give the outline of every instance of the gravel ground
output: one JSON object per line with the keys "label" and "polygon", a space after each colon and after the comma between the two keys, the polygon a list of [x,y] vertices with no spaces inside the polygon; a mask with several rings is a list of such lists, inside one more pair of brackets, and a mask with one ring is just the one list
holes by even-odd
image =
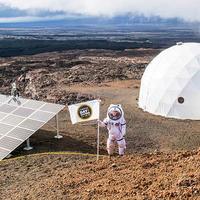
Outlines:
{"label": "gravel ground", "polygon": [[7,200],[26,199],[31,200],[54,199],[79,199],[83,200],[94,199],[106,200],[121,199],[141,199],[145,200],[149,199],[187,199],[196,200],[200,198],[200,173],[199,169],[200,157],[200,151],[193,151],[191,152],[184,152],[164,154],[165,153],[142,154],[144,155],[137,154],[127,155],[123,157],[114,157],[109,160],[107,156],[100,157],[100,160],[97,162],[95,157],[83,155],[45,155],[29,156],[18,159],[4,161],[0,163],[0,169],[2,173],[0,175],[0,191],[1,195],[0,199]]}

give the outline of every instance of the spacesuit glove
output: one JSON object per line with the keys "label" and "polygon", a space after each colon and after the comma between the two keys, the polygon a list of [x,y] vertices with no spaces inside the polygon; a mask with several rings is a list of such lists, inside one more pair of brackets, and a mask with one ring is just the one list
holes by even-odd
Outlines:
{"label": "spacesuit glove", "polygon": [[97,120],[97,124],[102,127],[105,127],[105,123],[104,125],[103,121],[99,120]]}

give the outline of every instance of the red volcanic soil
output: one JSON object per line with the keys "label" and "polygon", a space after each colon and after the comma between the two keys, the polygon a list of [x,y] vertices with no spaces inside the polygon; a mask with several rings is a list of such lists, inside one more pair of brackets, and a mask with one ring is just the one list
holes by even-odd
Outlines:
{"label": "red volcanic soil", "polygon": [[158,199],[188,199],[195,200],[200,199],[200,173],[199,169],[200,157],[200,151],[194,151],[190,152],[174,153],[163,154],[165,153],[143,154],[144,155],[137,154],[127,155],[123,157],[115,157],[109,160],[107,156],[100,157],[100,160],[97,162],[95,157],[83,155],[41,155],[29,156],[18,159],[11,159],[0,163],[0,187],[1,199],[6,200],[26,199],[30,200],[41,199],[60,199],[58,200],[75,199],[87,200],[92,199],[110,200],[117,199],[143,200]]}

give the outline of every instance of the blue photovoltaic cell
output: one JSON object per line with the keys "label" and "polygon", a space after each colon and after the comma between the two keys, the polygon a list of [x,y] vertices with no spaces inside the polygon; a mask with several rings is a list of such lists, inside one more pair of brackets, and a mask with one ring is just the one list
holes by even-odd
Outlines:
{"label": "blue photovoltaic cell", "polygon": [[34,132],[35,131],[26,130],[28,129],[18,128],[18,127],[12,130],[12,131],[8,133],[8,136],[10,136],[18,139],[25,140],[31,136]]}
{"label": "blue photovoltaic cell", "polygon": [[41,122],[36,120],[28,119],[27,118],[24,122],[19,125],[19,127],[32,130],[36,131],[37,130],[41,128],[45,123],[46,122]]}
{"label": "blue photovoltaic cell", "polygon": [[13,127],[14,129],[14,126],[9,125],[1,123],[0,124],[0,135],[4,135],[8,133],[8,132],[12,130]]}
{"label": "blue photovoltaic cell", "polygon": [[15,106],[10,105],[6,104],[2,104],[0,107],[0,112],[9,113],[13,112],[16,108],[17,110],[17,107]]}
{"label": "blue photovoltaic cell", "polygon": [[8,154],[9,156],[10,151],[6,150],[2,148],[0,148],[0,160],[1,160],[7,156]]}
{"label": "blue photovoltaic cell", "polygon": [[10,96],[2,95],[0,93],[0,103],[4,103],[8,102],[11,98]]}
{"label": "blue photovoltaic cell", "polygon": [[23,106],[24,107],[26,107],[34,110],[39,108],[44,105],[46,104],[43,102],[31,100],[27,101]]}
{"label": "blue photovoltaic cell", "polygon": [[41,111],[45,111],[49,112],[58,113],[60,110],[60,106],[61,105],[48,103],[46,104],[41,108],[40,109]]}
{"label": "blue photovoltaic cell", "polygon": [[5,113],[0,112],[0,120],[4,119],[4,118],[9,114]]}
{"label": "blue photovoltaic cell", "polygon": [[0,148],[9,149],[7,150],[12,150],[14,147],[14,149],[22,143],[23,141],[12,138],[13,137],[4,136],[4,137],[0,139]]}
{"label": "blue photovoltaic cell", "polygon": [[22,107],[18,108],[15,112],[14,110],[13,114],[23,117],[27,117],[31,115],[34,111],[34,110],[26,108],[23,108]]}
{"label": "blue photovoltaic cell", "polygon": [[9,115],[2,120],[1,121],[1,122],[11,125],[16,126],[20,124],[18,123],[21,123],[24,119],[25,121],[25,118],[13,115]]}
{"label": "blue photovoltaic cell", "polygon": [[7,103],[10,105],[19,106],[25,103],[26,102],[28,101],[25,99],[20,98],[18,99],[13,99],[11,98]]}
{"label": "blue photovoltaic cell", "polygon": [[44,121],[45,118],[45,121],[48,121],[56,115],[54,113],[50,113],[41,111],[38,111],[32,115],[31,116],[30,118],[36,120],[40,121]]}

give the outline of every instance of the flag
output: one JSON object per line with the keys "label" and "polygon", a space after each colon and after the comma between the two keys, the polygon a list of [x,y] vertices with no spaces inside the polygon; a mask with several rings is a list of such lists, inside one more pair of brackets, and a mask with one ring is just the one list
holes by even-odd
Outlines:
{"label": "flag", "polygon": [[94,101],[90,101],[81,103],[68,106],[69,112],[70,112],[70,116],[72,123],[73,124],[81,122],[85,122],[87,121],[99,119],[100,111],[100,100],[92,100]]}

